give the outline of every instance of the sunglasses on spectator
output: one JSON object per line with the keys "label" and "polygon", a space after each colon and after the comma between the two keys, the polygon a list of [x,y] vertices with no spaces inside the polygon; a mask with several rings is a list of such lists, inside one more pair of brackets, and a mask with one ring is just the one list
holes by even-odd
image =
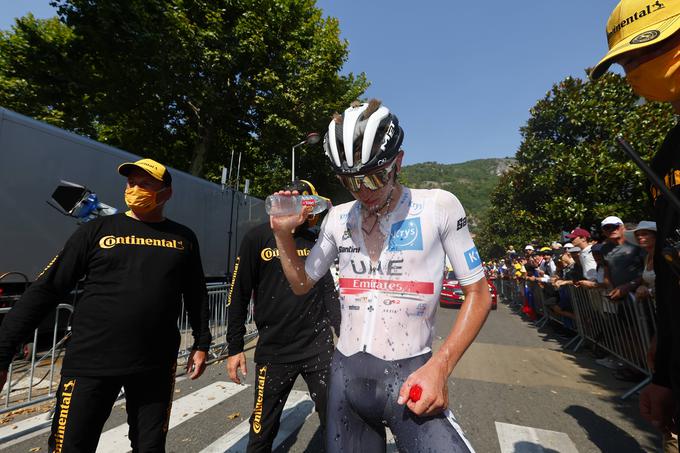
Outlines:
{"label": "sunglasses on spectator", "polygon": [[348,176],[342,175],[338,176],[343,186],[351,192],[360,192],[362,185],[373,192],[383,187],[389,182],[390,176],[396,164],[396,159],[384,168],[369,174]]}
{"label": "sunglasses on spectator", "polygon": [[610,224],[602,226],[602,230],[608,232],[613,231],[619,228],[621,226],[618,224]]}

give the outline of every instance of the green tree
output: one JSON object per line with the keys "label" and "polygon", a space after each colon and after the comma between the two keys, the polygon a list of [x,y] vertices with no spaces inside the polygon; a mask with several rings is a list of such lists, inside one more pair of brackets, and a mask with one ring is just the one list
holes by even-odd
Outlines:
{"label": "green tree", "polygon": [[516,156],[517,162],[499,182],[491,197],[492,206],[484,220],[478,241],[483,255],[497,255],[509,245],[523,245],[532,241],[546,242],[559,239],[559,232],[578,226],[588,228],[595,225],[607,215],[617,215],[626,221],[637,221],[651,215],[644,174],[616,146],[615,137],[621,133],[647,161],[655,153],[674,121],[672,110],[667,105],[656,103],[641,103],[620,75],[608,74],[597,82],[568,78],[553,86],[552,90],[530,110],[531,117],[521,131],[523,139]]}
{"label": "green tree", "polygon": [[[263,195],[280,186],[290,175],[290,147],[311,130],[325,131],[332,112],[342,108],[361,95],[368,85],[364,74],[340,76],[339,71],[347,57],[347,43],[340,40],[338,19],[324,18],[313,0],[219,0],[208,2],[200,0],[57,0],[51,3],[56,7],[62,24],[54,25],[66,35],[61,46],[45,46],[45,55],[61,52],[66,63],[53,65],[57,71],[64,72],[66,81],[77,80],[73,87],[81,112],[75,112],[78,129],[66,122],[62,125],[114,146],[157,159],[196,175],[216,179],[233,151],[243,153],[242,176],[251,178],[253,194]],[[34,77],[31,71],[15,70],[11,77],[24,83],[24,91],[43,90],[47,98],[34,98],[31,107],[10,103],[0,94],[0,103],[28,115],[55,103],[54,99],[63,96],[49,80]],[[310,177],[326,192],[334,188],[321,147],[300,150],[297,174]],[[23,56],[27,61],[40,62],[40,49],[28,43]],[[22,31],[16,25],[2,40],[9,41]],[[10,54],[1,69],[18,67]],[[78,71],[78,77],[72,78],[63,65]]]}

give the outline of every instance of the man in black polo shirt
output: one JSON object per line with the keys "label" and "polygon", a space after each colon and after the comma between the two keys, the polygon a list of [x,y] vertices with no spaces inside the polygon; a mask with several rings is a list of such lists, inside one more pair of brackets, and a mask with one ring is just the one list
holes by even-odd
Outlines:
{"label": "man in black polo shirt", "polygon": [[[620,64],[626,73],[626,78],[634,91],[648,100],[669,103],[680,116],[680,0],[622,0],[611,14],[606,29],[609,47],[608,54],[592,69],[591,78],[599,78],[613,62]],[[668,240],[679,241],[676,230],[680,225],[680,215],[656,188],[648,187],[653,200],[657,232],[654,262],[656,277],[656,292],[658,327],[653,382],[642,391],[640,402],[642,415],[663,432],[668,432],[673,424],[677,433],[678,419],[672,421],[673,411],[680,407],[680,302],[680,289],[678,277],[661,253]],[[670,131],[651,163],[651,167],[676,196],[680,195],[680,127],[677,123]]]}
{"label": "man in black polo shirt", "polygon": [[173,194],[171,176],[164,166],[148,158],[119,166],[118,172],[128,178],[124,198],[131,211],[95,219],[83,225],[71,236],[60,253],[41,274],[5,318],[0,331],[0,384],[4,384],[8,366],[18,345],[81,279],[83,292],[74,309],[71,338],[66,348],[49,446],[52,452],[95,452],[101,432],[121,388],[125,389],[130,441],[133,451],[164,452],[173,392],[177,354],[180,340],[177,324],[183,298],[195,341],[187,366],[193,380],[204,372],[207,351],[211,342],[208,302],[197,239],[190,229],[163,217],[163,207]]}
{"label": "man in black polo shirt", "polygon": [[[243,351],[247,307],[254,292],[254,314],[259,336],[255,354],[256,369],[255,376],[254,409],[250,419],[251,425],[247,452],[270,452],[280,424],[280,416],[298,374],[306,381],[323,429],[325,425],[328,373],[334,347],[331,325],[339,332],[340,309],[334,282],[330,273],[320,280],[310,292],[303,296],[294,295],[283,272],[275,239],[269,221],[251,230],[242,241],[233,275],[232,288],[229,298],[228,357],[227,369],[232,382],[240,383],[237,370],[246,375],[246,359]],[[317,221],[313,217],[295,230],[294,236],[298,255],[305,258],[316,242],[318,232],[309,228]],[[298,180],[289,185],[288,190],[297,190],[301,195],[316,194],[314,187],[308,181]]]}

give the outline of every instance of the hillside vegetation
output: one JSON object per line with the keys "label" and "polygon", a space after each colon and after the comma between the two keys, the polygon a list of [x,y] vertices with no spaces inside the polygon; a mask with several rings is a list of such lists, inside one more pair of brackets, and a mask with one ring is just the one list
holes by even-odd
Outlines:
{"label": "hillside vegetation", "polygon": [[481,159],[455,164],[442,164],[434,162],[427,162],[402,167],[402,174],[405,184],[414,188],[440,188],[453,193],[458,197],[465,208],[473,226],[490,205],[489,196],[502,174],[506,172],[510,165],[514,163],[514,159],[504,158],[494,158],[492,159]]}

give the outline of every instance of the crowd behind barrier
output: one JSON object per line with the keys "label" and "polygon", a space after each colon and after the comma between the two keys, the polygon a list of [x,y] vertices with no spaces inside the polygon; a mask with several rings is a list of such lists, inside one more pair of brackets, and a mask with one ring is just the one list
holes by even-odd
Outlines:
{"label": "crowd behind barrier", "polygon": [[[34,330],[33,335],[21,349],[10,366],[6,384],[0,396],[2,403],[0,414],[5,413],[50,400],[55,396],[59,379],[59,372],[66,344],[70,335],[70,327],[73,304],[62,303],[56,308],[51,328],[49,332],[43,327]],[[210,351],[210,359],[215,360],[226,356],[227,346],[226,336],[228,321],[227,301],[229,285],[225,283],[208,283],[207,287],[210,310],[210,328],[213,338]],[[181,339],[177,362],[183,363],[189,355],[194,341],[186,312],[182,309],[178,323]],[[251,301],[246,322],[246,343],[258,335],[254,321],[253,302]],[[12,307],[0,308],[0,315],[7,313]],[[48,333],[52,340],[46,345],[44,339]],[[51,314],[47,319],[53,319]]]}
{"label": "crowd behind barrier", "polygon": [[573,314],[573,318],[558,315],[545,305],[544,286],[518,278],[503,278],[495,280],[500,300],[516,310],[528,313],[536,326],[541,327],[550,322],[554,322],[571,331],[574,336],[563,347],[576,352],[586,344],[590,344],[594,350],[604,351],[614,357],[619,367],[628,367],[638,372],[642,378],[629,390],[620,397],[625,400],[650,382],[652,373],[647,357],[651,342],[656,332],[655,305],[653,298],[638,300],[631,294],[621,301],[614,302],[606,297],[607,291],[601,288],[567,287],[566,298]]}

